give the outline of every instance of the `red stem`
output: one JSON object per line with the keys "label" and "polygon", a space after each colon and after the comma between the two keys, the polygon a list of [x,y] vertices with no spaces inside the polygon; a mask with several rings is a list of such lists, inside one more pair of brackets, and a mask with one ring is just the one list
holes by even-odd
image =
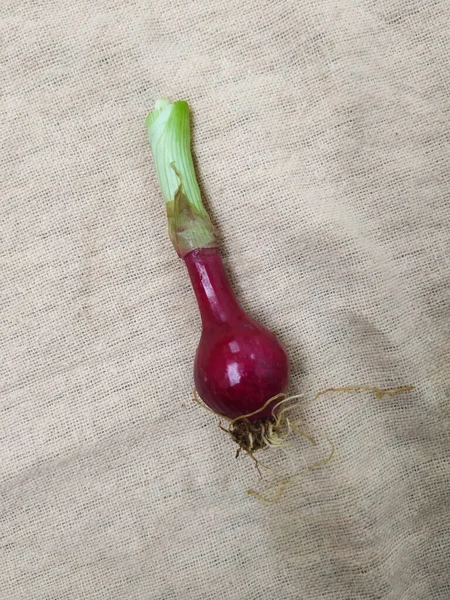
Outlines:
{"label": "red stem", "polygon": [[200,310],[203,327],[224,324],[235,318],[243,313],[230,286],[218,248],[204,248],[193,251],[184,257]]}

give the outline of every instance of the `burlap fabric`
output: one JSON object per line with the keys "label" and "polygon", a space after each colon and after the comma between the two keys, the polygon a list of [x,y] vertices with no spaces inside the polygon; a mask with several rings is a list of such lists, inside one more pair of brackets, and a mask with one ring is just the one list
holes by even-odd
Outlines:
{"label": "burlap fabric", "polygon": [[[270,600],[329,599],[444,600],[450,598],[449,440],[450,194],[449,171],[450,5],[447,0],[321,0],[94,1],[3,0],[1,8],[0,131],[1,230],[0,589],[1,600]],[[292,360],[291,392],[310,398],[320,389],[341,385],[416,386],[414,391],[379,400],[371,393],[326,395],[299,416],[337,447],[332,462],[293,483],[274,507],[245,494],[258,476],[249,457],[235,460],[233,444],[217,427],[217,420],[192,403],[192,365],[201,325],[184,264],[176,256],[167,237],[164,208],[146,137],[144,118],[158,96],[189,100],[193,116],[193,142],[199,177],[236,293],[247,311],[279,334]],[[309,462],[306,439],[291,462]]]}

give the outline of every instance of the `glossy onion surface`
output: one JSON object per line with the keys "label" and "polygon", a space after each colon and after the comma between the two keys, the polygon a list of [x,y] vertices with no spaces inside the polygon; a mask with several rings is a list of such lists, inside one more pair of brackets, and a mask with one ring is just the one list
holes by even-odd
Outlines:
{"label": "glossy onion surface", "polygon": [[[256,411],[271,397],[287,389],[289,374],[289,365],[285,350],[274,335],[244,312],[238,303],[229,284],[218,249],[214,248],[203,248],[193,251],[184,257],[199,306],[202,320],[202,333],[195,359],[194,372],[195,386],[203,402],[214,411],[231,419]],[[273,406],[268,406],[265,410],[252,417],[254,421],[269,417]]]}

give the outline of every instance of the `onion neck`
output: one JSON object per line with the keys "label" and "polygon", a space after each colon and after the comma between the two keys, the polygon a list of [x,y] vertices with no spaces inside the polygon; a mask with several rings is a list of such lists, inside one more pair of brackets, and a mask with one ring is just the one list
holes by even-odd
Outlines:
{"label": "onion neck", "polygon": [[230,287],[216,243],[212,222],[202,202],[199,186],[196,178],[190,144],[190,128],[189,109],[187,103],[183,101],[171,102],[167,99],[158,99],[153,110],[147,117],[146,122],[150,144],[163,197],[165,201],[168,221],[169,236],[179,256],[185,260],[200,310],[203,326],[222,325],[237,317],[245,314],[240,307]]}
{"label": "onion neck", "polygon": [[226,324],[244,313],[239,305],[230,286],[218,248],[200,248],[187,254],[184,258],[197,300],[201,315],[203,327]]}

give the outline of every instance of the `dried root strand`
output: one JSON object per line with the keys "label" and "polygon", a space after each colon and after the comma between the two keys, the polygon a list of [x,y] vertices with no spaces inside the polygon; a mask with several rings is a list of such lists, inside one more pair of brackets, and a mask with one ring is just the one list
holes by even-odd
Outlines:
{"label": "dried root strand", "polygon": [[385,396],[391,397],[397,394],[402,393],[408,391],[414,390],[414,386],[410,385],[391,389],[382,389],[374,386],[356,385],[344,387],[331,388],[318,392],[314,398],[302,407],[305,408],[316,402],[322,395],[333,392],[341,392],[364,391],[370,391],[375,393],[377,399],[381,400]]}
{"label": "dried root strand", "polygon": [[256,499],[265,504],[269,504],[273,505],[278,503],[284,493],[286,488],[289,483],[290,482],[286,480],[281,483],[277,486],[277,490],[273,498],[268,498],[264,496],[258,492],[252,489],[247,490],[248,495],[255,497]]}
{"label": "dried root strand", "polygon": [[[255,490],[250,489],[246,492],[264,504],[276,504],[282,497],[287,487],[306,475],[314,469],[324,466],[330,462],[335,452],[335,446],[328,437],[322,431],[321,433],[329,445],[330,449],[326,457],[318,460],[310,465],[306,465],[306,468],[299,473],[285,477],[276,487],[275,495],[271,498],[267,498]],[[300,425],[305,424],[300,422],[294,422],[296,423],[291,423],[292,431],[307,439],[312,445],[317,446],[318,444],[316,440],[300,429]]]}

